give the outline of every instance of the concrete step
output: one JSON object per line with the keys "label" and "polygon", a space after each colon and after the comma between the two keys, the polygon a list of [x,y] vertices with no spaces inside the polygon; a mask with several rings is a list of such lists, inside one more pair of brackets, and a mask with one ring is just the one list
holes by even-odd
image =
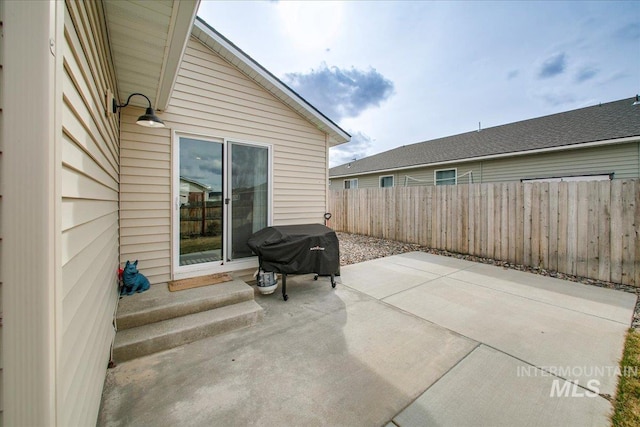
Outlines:
{"label": "concrete step", "polygon": [[168,285],[164,284],[152,285],[149,290],[142,293],[126,296],[120,299],[116,318],[118,330],[120,331],[187,315],[230,305],[254,299],[254,289],[241,280],[234,280],[229,282],[174,292],[168,291]]}
{"label": "concrete step", "polygon": [[209,310],[118,331],[116,335],[113,352],[113,358],[116,363],[122,362],[176,347],[201,339],[256,324],[263,316],[263,310],[254,300],[250,300]]}

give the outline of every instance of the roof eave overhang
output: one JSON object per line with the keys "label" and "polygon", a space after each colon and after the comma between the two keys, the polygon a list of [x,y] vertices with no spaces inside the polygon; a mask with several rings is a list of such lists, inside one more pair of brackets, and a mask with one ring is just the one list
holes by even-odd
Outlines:
{"label": "roof eave overhang", "polygon": [[[191,29],[201,0],[171,0],[168,5],[164,2],[142,2],[130,0],[104,0],[105,21],[110,47],[110,52],[114,65],[116,84],[114,96],[119,103],[124,103],[132,93],[142,93],[149,99],[153,108],[157,110],[165,110],[170,100],[184,52],[191,33]],[[129,104],[143,108],[149,104],[141,97],[133,97]]]}
{"label": "roof eave overhang", "polygon": [[177,77],[179,68],[187,45],[200,2],[200,0],[174,0],[173,5],[173,11],[169,28],[168,42],[164,52],[163,63],[163,67],[158,86],[158,91],[156,95],[156,109],[165,111],[168,106]]}
{"label": "roof eave overhang", "polygon": [[521,151],[509,153],[505,153],[459,159],[450,160],[438,162],[425,163],[407,166],[392,168],[379,169],[367,171],[356,172],[348,174],[330,175],[330,179],[344,178],[363,175],[376,174],[410,170],[428,167],[446,166],[447,165],[512,157],[525,155],[540,154],[550,152],[564,151],[578,149],[601,146],[634,142],[640,142],[640,135],[636,136],[589,142],[572,144],[546,148]]}
{"label": "roof eave overhang", "polygon": [[312,106],[303,98],[228,40],[200,19],[196,19],[193,26],[192,34],[205,45],[211,49],[242,72],[314,125],[320,130],[329,135],[329,146],[335,146],[350,141],[351,136]]}

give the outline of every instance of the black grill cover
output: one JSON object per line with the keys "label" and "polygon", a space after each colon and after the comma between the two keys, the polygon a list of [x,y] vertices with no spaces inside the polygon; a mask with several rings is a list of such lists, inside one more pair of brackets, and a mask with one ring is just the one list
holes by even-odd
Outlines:
{"label": "black grill cover", "polygon": [[338,238],[333,230],[321,224],[306,224],[304,225],[295,225],[267,227],[253,234],[246,244],[260,257],[260,265],[263,270],[287,274],[300,274],[315,273],[321,275],[339,274],[340,259]]}

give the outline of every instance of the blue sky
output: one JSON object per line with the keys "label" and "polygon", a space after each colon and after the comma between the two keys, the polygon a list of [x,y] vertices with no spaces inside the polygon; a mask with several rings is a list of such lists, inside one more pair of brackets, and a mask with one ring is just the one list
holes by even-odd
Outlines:
{"label": "blue sky", "polygon": [[640,92],[640,1],[536,1],[468,1],[443,2],[421,1],[258,1],[220,1],[202,0],[198,15],[351,134],[352,142],[331,149],[331,167],[400,146],[475,130],[479,123],[485,128],[630,97]]}

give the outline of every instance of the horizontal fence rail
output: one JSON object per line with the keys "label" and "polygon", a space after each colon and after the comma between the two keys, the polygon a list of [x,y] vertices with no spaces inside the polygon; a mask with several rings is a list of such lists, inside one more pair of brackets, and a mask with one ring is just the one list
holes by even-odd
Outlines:
{"label": "horizontal fence rail", "polygon": [[418,244],[432,248],[483,257],[605,281],[640,287],[640,180],[624,180],[580,182],[524,183],[496,183],[463,185],[349,189],[330,192],[329,206],[333,216],[329,225],[335,230]]}

